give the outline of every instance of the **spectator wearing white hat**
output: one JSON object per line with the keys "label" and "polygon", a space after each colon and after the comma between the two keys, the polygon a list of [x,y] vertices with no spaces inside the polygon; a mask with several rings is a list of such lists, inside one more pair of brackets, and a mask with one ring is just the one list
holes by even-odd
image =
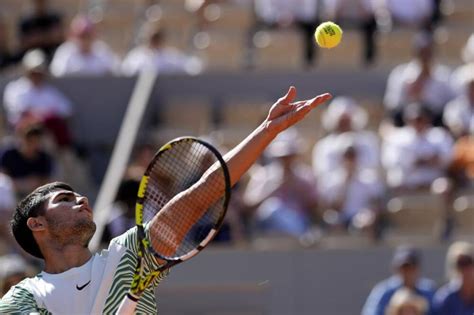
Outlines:
{"label": "spectator wearing white hat", "polygon": [[428,314],[428,301],[423,297],[415,293],[414,291],[407,288],[402,288],[397,290],[391,299],[387,308],[385,315],[424,315]]}
{"label": "spectator wearing white hat", "polygon": [[353,144],[357,151],[357,169],[362,170],[367,169],[377,171],[379,167],[379,145],[377,137],[374,133],[365,129],[367,122],[367,113],[355,100],[349,97],[339,96],[334,99],[329,105],[323,114],[322,119],[322,124],[327,133],[327,135],[318,141],[315,145],[312,152],[312,164],[315,175],[317,179],[325,179],[330,177],[333,171],[342,165],[343,157],[343,151],[348,138],[352,139]]}
{"label": "spectator wearing white hat", "polygon": [[112,74],[118,72],[119,58],[115,55],[104,41],[97,39],[97,29],[91,20],[87,16],[78,15],[72,21],[70,27],[70,35],[68,40],[59,46],[54,55],[50,68],[51,74],[58,77],[66,76],[89,75],[99,75]]}
{"label": "spectator wearing white hat", "polygon": [[416,102],[422,104],[432,112],[432,123],[437,126],[442,125],[442,115],[446,103],[453,99],[454,95],[449,82],[451,73],[449,68],[436,62],[435,55],[435,42],[433,36],[426,33],[420,33],[415,36],[412,47],[413,53],[413,58],[410,62],[396,66],[391,72],[388,78],[384,99],[384,104],[391,117],[394,125],[399,126],[403,126],[403,108],[409,104]]}
{"label": "spectator wearing white hat", "polygon": [[309,166],[298,160],[304,145],[301,141],[299,135],[295,129],[290,129],[277,137],[269,146],[266,153],[273,161],[267,165],[253,168],[250,174],[250,179],[243,196],[247,205],[257,207],[255,216],[257,227],[262,232],[266,234],[283,234],[297,237],[302,236],[311,228],[313,216],[316,212],[318,199],[316,183]]}
{"label": "spectator wearing white hat", "polygon": [[446,260],[446,269],[449,282],[437,291],[434,298],[434,304],[437,314],[444,315],[444,314],[455,315],[470,315],[474,314],[474,247],[472,243],[459,241],[452,244],[448,250]]}
{"label": "spectator wearing white hat", "polygon": [[71,145],[71,138],[67,120],[72,116],[72,105],[70,100],[56,88],[48,83],[48,77],[47,62],[45,54],[40,50],[32,50],[25,55],[22,61],[25,73],[18,79],[7,84],[4,91],[3,99],[8,121],[14,127],[23,120],[28,119],[36,119],[43,123],[52,133],[59,147],[65,147]]}

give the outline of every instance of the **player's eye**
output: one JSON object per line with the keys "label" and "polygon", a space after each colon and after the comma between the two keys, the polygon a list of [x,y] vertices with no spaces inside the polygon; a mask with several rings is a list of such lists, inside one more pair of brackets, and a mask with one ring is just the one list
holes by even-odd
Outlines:
{"label": "player's eye", "polygon": [[59,198],[58,201],[61,202],[68,202],[72,200],[72,197],[70,196],[63,196]]}

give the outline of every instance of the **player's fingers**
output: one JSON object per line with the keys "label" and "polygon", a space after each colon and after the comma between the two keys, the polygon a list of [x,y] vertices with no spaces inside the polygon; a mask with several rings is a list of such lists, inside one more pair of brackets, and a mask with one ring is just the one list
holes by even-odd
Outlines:
{"label": "player's fingers", "polygon": [[313,108],[323,103],[332,98],[332,95],[329,93],[325,93],[320,95],[319,95],[312,99],[307,102],[307,106],[308,105]]}
{"label": "player's fingers", "polygon": [[296,95],[296,89],[294,86],[290,86],[290,87],[288,91],[285,96],[284,96],[279,99],[279,103],[288,104],[290,103],[295,99]]}

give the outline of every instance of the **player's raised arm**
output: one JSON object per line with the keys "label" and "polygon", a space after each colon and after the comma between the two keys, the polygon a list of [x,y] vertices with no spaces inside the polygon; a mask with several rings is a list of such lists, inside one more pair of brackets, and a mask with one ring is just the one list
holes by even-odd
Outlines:
{"label": "player's raised arm", "polygon": [[[300,121],[314,108],[331,98],[330,93],[325,93],[308,100],[294,102],[296,95],[296,88],[291,86],[286,94],[274,103],[265,120],[246,138],[238,145],[223,157],[229,170],[231,185],[234,185],[259,157],[268,145],[279,133]],[[152,226],[155,221],[168,222],[169,228],[176,233],[176,242],[180,243],[194,223],[198,221],[210,205],[224,194],[225,184],[219,168],[220,164],[216,163],[202,176],[201,180],[187,190],[175,196],[163,209],[157,216],[161,216],[159,220],[152,220]],[[176,209],[190,209],[187,213],[188,219],[180,225],[179,230],[175,226],[182,215],[181,211],[173,211]],[[151,235],[151,238],[161,239],[159,235]],[[157,229],[151,228],[149,233],[154,233]],[[170,253],[175,250],[170,246]]]}
{"label": "player's raised arm", "polygon": [[311,99],[294,102],[296,95],[296,88],[291,86],[285,96],[282,97],[273,104],[266,119],[246,138],[238,145],[228,153],[224,157],[229,169],[232,185],[236,183],[242,176],[258,158],[273,139],[281,132],[301,121],[311,110],[333,97],[328,93],[321,94]]}

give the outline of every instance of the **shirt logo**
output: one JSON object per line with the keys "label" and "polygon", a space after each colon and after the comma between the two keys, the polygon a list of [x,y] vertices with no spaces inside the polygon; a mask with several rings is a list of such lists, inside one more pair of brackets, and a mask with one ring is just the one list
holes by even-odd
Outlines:
{"label": "shirt logo", "polygon": [[88,282],[81,286],[77,285],[76,284],[76,289],[80,291],[81,290],[85,288],[91,281],[90,279]]}

